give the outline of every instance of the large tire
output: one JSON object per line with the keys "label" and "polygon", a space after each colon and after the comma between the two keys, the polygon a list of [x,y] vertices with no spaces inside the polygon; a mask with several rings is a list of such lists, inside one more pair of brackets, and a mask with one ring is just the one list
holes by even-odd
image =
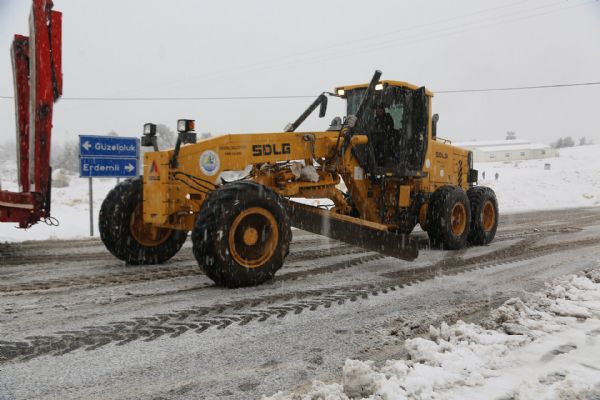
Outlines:
{"label": "large tire", "polygon": [[141,211],[142,203],[142,183],[139,177],[123,181],[110,191],[101,206],[99,217],[99,229],[102,242],[113,255],[129,264],[138,265],[159,264],[168,260],[178,252],[187,238],[187,231],[183,231],[163,228],[153,228],[150,224],[143,224]]}
{"label": "large tire", "polygon": [[281,267],[288,252],[292,236],[290,219],[279,196],[267,187],[250,181],[243,181],[228,184],[210,193],[197,216],[195,227],[192,232],[193,250],[196,259],[206,275],[218,285],[232,288],[258,285],[272,278]]}
{"label": "large tire", "polygon": [[497,229],[499,212],[498,211],[498,205],[495,193],[491,188],[482,186],[477,186],[469,189],[467,193],[471,207],[471,226],[468,240],[471,245],[484,245],[489,243],[494,239]]}
{"label": "large tire", "polygon": [[446,186],[437,189],[432,195],[427,212],[427,230],[432,246],[437,247],[441,247],[447,250],[454,250],[461,249],[467,246],[470,227],[471,211],[468,197],[464,190],[458,187]]}

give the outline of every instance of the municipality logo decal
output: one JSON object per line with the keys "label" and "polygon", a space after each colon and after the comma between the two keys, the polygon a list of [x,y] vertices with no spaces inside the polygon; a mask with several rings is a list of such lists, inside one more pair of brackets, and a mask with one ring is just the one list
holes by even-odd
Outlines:
{"label": "municipality logo decal", "polygon": [[203,174],[210,176],[215,175],[218,171],[220,167],[220,162],[219,157],[217,153],[211,150],[205,150],[201,155],[199,160],[200,168]]}

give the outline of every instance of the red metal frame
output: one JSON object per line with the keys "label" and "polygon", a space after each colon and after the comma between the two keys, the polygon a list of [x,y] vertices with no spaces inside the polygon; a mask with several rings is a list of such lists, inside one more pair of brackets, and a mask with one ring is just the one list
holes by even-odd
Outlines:
{"label": "red metal frame", "polygon": [[0,191],[0,222],[17,222],[21,228],[26,228],[45,218],[50,217],[50,199],[51,179],[50,154],[53,105],[62,94],[61,44],[62,38],[62,13],[52,10],[53,4],[51,0],[33,0],[29,23],[30,27],[30,38],[16,34],[11,49],[15,89],[15,109],[17,132],[17,149],[19,176],[19,192]]}
{"label": "red metal frame", "polygon": [[29,38],[21,35],[15,35],[11,51],[15,88],[15,109],[17,133],[16,141],[18,148],[17,154],[19,190],[25,192],[29,192],[29,167],[28,158],[19,156],[22,154],[27,155],[29,146],[29,63]]}

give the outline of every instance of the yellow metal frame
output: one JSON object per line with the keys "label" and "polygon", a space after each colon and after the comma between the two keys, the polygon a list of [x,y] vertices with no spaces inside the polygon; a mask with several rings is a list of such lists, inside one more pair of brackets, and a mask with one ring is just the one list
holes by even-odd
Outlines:
{"label": "yellow metal frame", "polygon": [[[380,80],[379,84],[407,88],[412,90],[416,90],[420,88],[420,87],[407,82],[390,80]],[[367,88],[369,85],[369,83],[362,83],[364,84],[359,84],[340,86],[335,88],[336,94],[340,89],[347,92],[354,89],[358,89]],[[433,92],[426,90],[425,92],[427,96],[432,97],[434,96]]]}
{"label": "yellow metal frame", "polygon": [[[313,160],[333,159],[340,132],[336,131],[321,132],[284,132],[241,134],[229,134],[207,139],[180,148],[177,169],[170,166],[173,150],[146,153],[144,157],[143,198],[143,221],[158,227],[192,230],[195,218],[208,194],[218,184],[221,173],[225,171],[241,171],[252,165],[254,173],[251,179],[268,187],[285,197],[326,197],[332,199],[337,207],[332,211],[347,215],[349,207],[336,187],[342,178],[363,220],[383,224],[379,210],[380,187],[371,184],[352,152],[353,147],[369,142],[366,135],[353,135],[342,157],[333,165],[328,164],[326,169],[319,169],[319,182],[307,182],[293,179],[293,175],[262,173],[261,166],[302,159],[308,164]],[[426,92],[429,103],[428,145],[422,170],[424,176],[412,179],[398,188],[400,196],[390,200],[400,208],[408,207],[414,194],[434,192],[439,186],[452,185],[468,189],[468,151],[451,145],[446,141],[432,139],[431,104],[432,92]],[[418,87],[405,82],[393,81],[380,81],[389,85],[417,89]],[[364,85],[341,86],[337,89],[351,90],[368,86]]]}

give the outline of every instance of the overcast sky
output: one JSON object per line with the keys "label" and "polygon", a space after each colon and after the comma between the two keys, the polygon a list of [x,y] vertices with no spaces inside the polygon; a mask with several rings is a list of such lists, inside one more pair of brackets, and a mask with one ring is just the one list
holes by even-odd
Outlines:
{"label": "overcast sky", "polygon": [[[123,136],[140,136],[144,122],[164,123],[174,128],[177,118],[196,118],[198,132],[226,133],[279,131],[302,112],[312,99],[133,102],[68,101],[67,97],[184,97],[298,95],[315,95],[339,85],[367,82],[375,69],[383,70],[383,79],[403,80],[437,90],[505,87],[600,81],[600,4],[599,0],[445,1],[392,1],[306,0],[302,1],[258,0],[249,1],[55,0],[55,9],[63,12],[63,52],[64,98],[55,105],[53,140],[75,139],[78,134],[105,134],[113,129]],[[519,138],[548,143],[561,136],[586,136],[600,142],[597,118],[600,101],[600,86],[523,91],[453,94],[439,94],[434,97],[434,111],[440,114],[439,135],[456,141],[502,139],[508,130],[516,131]],[[9,49],[13,33],[27,34],[30,0],[0,0],[0,96],[13,95]],[[0,141],[14,139],[14,101],[0,99]],[[305,130],[324,129],[335,115],[344,113],[339,100],[335,99],[325,120],[311,119]]]}

